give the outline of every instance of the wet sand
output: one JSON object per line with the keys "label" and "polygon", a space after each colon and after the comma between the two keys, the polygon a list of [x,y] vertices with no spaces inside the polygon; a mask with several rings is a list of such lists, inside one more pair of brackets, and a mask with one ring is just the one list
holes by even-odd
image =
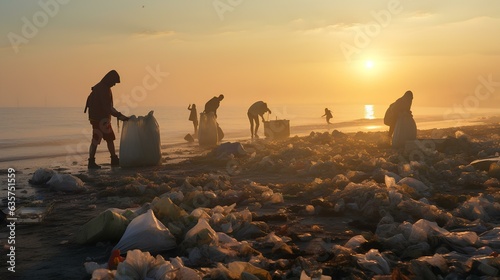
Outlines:
{"label": "wet sand", "polygon": [[[255,221],[265,221],[269,227],[268,233],[274,232],[278,235],[292,237],[293,254],[270,253],[268,248],[261,249],[267,259],[289,259],[291,263],[299,256],[308,257],[317,256],[324,245],[344,245],[351,237],[361,234],[368,237],[373,235],[382,216],[382,206],[373,205],[377,211],[370,213],[365,209],[344,208],[335,212],[335,205],[347,184],[370,185],[384,185],[384,175],[387,171],[419,179],[431,189],[426,195],[413,195],[417,198],[425,197],[440,209],[450,212],[470,197],[487,194],[500,201],[498,179],[484,171],[467,168],[469,178],[463,174],[466,165],[476,159],[496,156],[500,151],[499,125],[493,124],[434,130],[418,130],[418,139],[432,139],[449,137],[454,140],[432,152],[425,150],[419,154],[425,167],[406,170],[410,162],[409,154],[391,149],[385,132],[360,132],[356,133],[324,132],[274,142],[263,139],[241,141],[249,155],[239,158],[212,155],[194,145],[187,144],[166,152],[163,166],[131,169],[112,168],[108,165],[97,171],[86,171],[86,162],[77,162],[70,167],[44,166],[35,160],[30,167],[20,168],[17,173],[19,205],[52,204],[53,208],[42,223],[16,226],[16,273],[10,274],[4,260],[0,266],[2,279],[91,279],[84,269],[84,262],[106,263],[114,244],[105,242],[89,245],[79,245],[73,240],[83,224],[108,208],[127,208],[140,206],[169,191],[181,188],[186,178],[202,186],[215,177],[231,188],[240,190],[251,187],[252,183],[270,188],[275,193],[282,193],[284,203],[259,202],[259,198],[220,199],[212,203],[229,205],[232,201],[237,203],[236,210],[251,209]],[[32,186],[27,183],[37,167],[50,167],[62,173],[70,173],[82,179],[88,190],[82,193],[70,193],[54,192],[42,186]],[[324,275],[347,277],[351,264],[337,262],[330,257],[322,263]],[[7,233],[4,226],[0,232],[3,260],[7,253]],[[499,216],[492,216],[484,225],[489,229],[499,226]],[[394,218],[407,219],[413,223],[422,218],[416,214]],[[342,197],[346,204],[356,202],[356,198]],[[143,182],[146,188],[138,188],[130,182]],[[291,265],[278,271],[284,275],[291,270]],[[416,276],[402,266],[402,270],[410,277]],[[314,205],[313,214],[307,211],[306,205]],[[179,252],[167,252],[164,257],[175,256]],[[311,238],[300,239],[301,234],[310,234]],[[365,271],[361,279],[373,276]],[[456,198],[451,203],[446,204],[446,198]],[[437,172],[426,172],[432,166]],[[465,183],[457,181],[464,176]],[[363,271],[358,266],[355,271]]]}

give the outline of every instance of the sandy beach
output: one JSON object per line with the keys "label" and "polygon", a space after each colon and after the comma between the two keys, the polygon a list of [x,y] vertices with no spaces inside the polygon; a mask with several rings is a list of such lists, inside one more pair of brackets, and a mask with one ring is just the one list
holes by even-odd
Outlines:
{"label": "sandy beach", "polygon": [[[109,208],[124,209],[145,206],[157,197],[168,197],[191,217],[191,223],[184,222],[181,233],[172,226],[180,223],[158,213],[154,214],[175,234],[177,245],[175,249],[158,253],[165,258],[178,257],[202,279],[232,279],[220,267],[237,261],[249,263],[266,271],[259,279],[301,279],[301,271],[309,266],[321,269],[323,275],[338,279],[436,279],[448,276],[460,279],[470,276],[499,277],[500,263],[498,256],[500,249],[498,236],[488,239],[482,235],[500,226],[499,186],[500,173],[494,166],[470,165],[473,160],[498,156],[500,137],[497,122],[482,125],[418,131],[418,141],[411,150],[395,150],[390,147],[387,132],[371,132],[343,133],[336,130],[276,141],[261,139],[240,141],[247,153],[242,156],[215,153],[200,148],[195,144],[180,145],[163,153],[164,162],[161,166],[124,169],[104,165],[102,170],[88,171],[84,161],[75,162],[72,168],[52,166],[41,159],[32,161],[16,171],[18,206],[52,207],[41,222],[28,224],[18,223],[15,228],[16,248],[15,273],[8,272],[6,260],[1,262],[2,279],[92,279],[84,263],[106,264],[115,243],[105,240],[83,245],[74,240],[84,224]],[[236,217],[244,211],[250,211],[252,217],[248,223],[254,231],[246,234],[238,230],[233,220],[233,230],[226,230],[227,235],[236,238],[238,246],[226,247],[221,243],[199,244],[186,250],[182,237],[194,224],[193,211],[200,206],[209,217],[210,225],[219,232],[223,227],[212,219],[217,205],[227,207],[234,204],[232,211]],[[55,191],[43,185],[28,184],[37,168],[50,168],[56,172],[72,174],[84,182],[86,191],[76,193]],[[404,233],[406,245],[402,248],[394,244],[393,239],[405,225],[414,230],[424,221],[439,228],[440,235],[428,228],[427,234],[416,242],[413,235]],[[8,231],[3,226],[0,234],[4,260],[9,252]],[[193,257],[193,250],[204,247],[225,249],[215,252],[200,249],[201,256]],[[237,249],[243,241],[253,248],[251,254]],[[366,265],[366,257],[371,255],[379,256]],[[192,199],[202,193],[203,201]],[[433,256],[444,262],[430,261]],[[7,170],[2,170],[2,177],[7,177]],[[473,235],[472,241],[463,238]],[[182,197],[172,195],[181,193]]]}

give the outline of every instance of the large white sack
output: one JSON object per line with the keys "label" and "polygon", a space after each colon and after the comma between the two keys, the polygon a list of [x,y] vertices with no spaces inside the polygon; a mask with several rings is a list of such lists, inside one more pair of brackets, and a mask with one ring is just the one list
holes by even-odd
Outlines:
{"label": "large white sack", "polygon": [[215,116],[213,112],[208,113],[200,113],[200,119],[198,133],[198,141],[200,146],[216,146],[219,140],[218,136],[218,132],[217,121]]}
{"label": "large white sack", "polygon": [[153,115],[154,111],[150,111],[146,116],[131,116],[129,120],[125,122],[122,130],[120,142],[120,166],[125,167],[150,166],[161,165],[161,146],[159,126]]}
{"label": "large white sack", "polygon": [[153,252],[160,252],[172,249],[176,247],[176,241],[174,236],[170,232],[167,227],[160,222],[155,216],[152,210],[148,210],[147,213],[140,215],[131,221],[122,237],[118,243],[112,250],[119,250],[122,252],[126,252],[129,250],[138,249],[142,251]]}

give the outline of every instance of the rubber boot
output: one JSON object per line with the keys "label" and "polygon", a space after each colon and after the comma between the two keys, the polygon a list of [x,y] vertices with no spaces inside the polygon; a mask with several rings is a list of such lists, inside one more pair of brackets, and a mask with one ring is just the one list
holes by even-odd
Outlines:
{"label": "rubber boot", "polygon": [[95,163],[95,158],[89,158],[88,161],[88,169],[99,169],[102,167],[100,166]]}
{"label": "rubber boot", "polygon": [[113,156],[111,156],[111,166],[119,166],[119,158],[115,155]]}

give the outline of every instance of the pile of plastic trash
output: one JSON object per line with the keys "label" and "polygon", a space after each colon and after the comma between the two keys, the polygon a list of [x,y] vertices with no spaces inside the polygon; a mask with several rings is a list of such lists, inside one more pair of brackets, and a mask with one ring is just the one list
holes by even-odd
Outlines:
{"label": "pile of plastic trash", "polygon": [[[123,209],[111,208],[84,224],[78,234],[78,243],[112,242],[114,251],[122,252],[122,259],[114,269],[106,263],[86,262],[85,266],[92,279],[370,279],[402,279],[406,277],[424,279],[454,279],[500,277],[500,209],[497,179],[469,164],[487,149],[482,143],[463,139],[451,143],[468,146],[467,150],[452,147],[422,151],[418,160],[391,149],[381,133],[362,133],[346,135],[336,131],[332,133],[313,133],[305,138],[294,137],[284,141],[257,141],[245,145],[241,157],[221,159],[218,155],[208,154],[216,160],[237,160],[241,177],[257,174],[280,176],[280,183],[264,184],[249,180],[235,180],[225,171],[185,178],[182,182],[169,182],[169,190],[138,208]],[[344,238],[328,238],[334,234],[314,225],[301,232],[293,232],[292,227],[318,217],[348,221],[351,230],[344,232]]]}

